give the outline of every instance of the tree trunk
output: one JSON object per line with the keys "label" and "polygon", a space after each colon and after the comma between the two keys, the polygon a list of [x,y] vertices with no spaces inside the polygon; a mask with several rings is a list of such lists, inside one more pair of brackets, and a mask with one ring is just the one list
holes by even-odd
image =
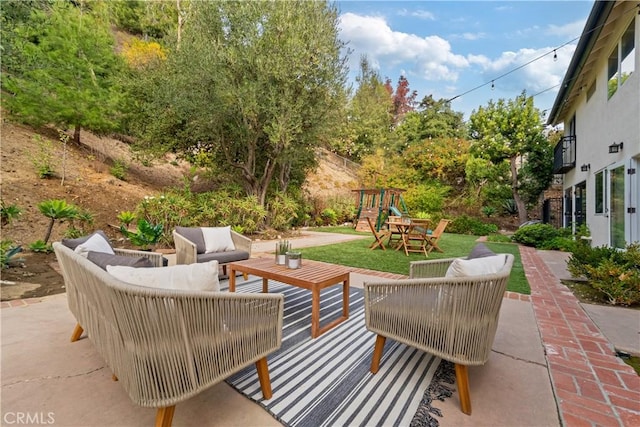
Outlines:
{"label": "tree trunk", "polygon": [[44,240],[44,243],[47,244],[52,232],[52,230],[55,220],[54,218],[51,218],[46,233]]}
{"label": "tree trunk", "polygon": [[522,224],[528,220],[528,213],[525,204],[520,196],[518,192],[518,176],[516,162],[517,157],[510,157],[511,180],[512,180],[511,186],[512,190],[512,194],[517,207],[518,211],[519,224]]}
{"label": "tree trunk", "polygon": [[178,13],[177,14],[178,19],[177,32],[177,42],[176,49],[178,50],[180,49],[182,28],[184,24],[183,19],[181,7],[180,0],[176,0],[176,5]]}
{"label": "tree trunk", "polygon": [[74,131],[74,135],[73,137],[74,141],[78,146],[80,143],[80,138],[81,126],[79,125],[75,125]]}

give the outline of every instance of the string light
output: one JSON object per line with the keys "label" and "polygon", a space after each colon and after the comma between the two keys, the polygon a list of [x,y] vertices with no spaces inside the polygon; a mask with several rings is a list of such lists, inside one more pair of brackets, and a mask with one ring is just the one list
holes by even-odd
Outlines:
{"label": "string light", "polygon": [[[481,84],[466,91],[451,98],[446,100],[446,102],[450,102],[490,84],[493,90],[495,87],[495,81],[507,76],[553,53],[554,62],[557,58],[557,50],[558,50],[574,42],[583,36],[600,29],[606,25],[606,22],[592,29],[589,32],[585,33],[581,36],[576,37],[549,51],[540,55],[525,63],[500,75],[489,81]],[[640,14],[640,3],[637,5],[638,9],[638,13]],[[633,12],[635,9],[631,9],[625,13]],[[551,88],[545,90],[550,90]]]}

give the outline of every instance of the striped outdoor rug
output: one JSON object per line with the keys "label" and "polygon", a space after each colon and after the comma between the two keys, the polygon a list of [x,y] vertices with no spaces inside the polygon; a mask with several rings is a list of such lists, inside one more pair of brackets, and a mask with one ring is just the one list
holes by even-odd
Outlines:
{"label": "striped outdoor rug", "polygon": [[[227,383],[264,407],[277,419],[287,426],[348,426],[367,425],[401,426],[416,425],[437,425],[437,421],[423,413],[431,411],[429,397],[427,403],[420,404],[431,381],[440,363],[441,359],[388,339],[379,371],[375,376],[369,370],[376,335],[366,330],[364,318],[363,293],[362,289],[350,288],[350,318],[313,341],[310,336],[311,297],[309,291],[276,282],[269,281],[269,292],[285,294],[283,341],[281,349],[269,356],[268,360],[273,396],[269,401],[263,400],[255,367],[250,367],[227,379]],[[321,297],[321,324],[340,315],[342,298],[340,285],[324,290]],[[239,281],[237,292],[261,292],[261,279],[251,277],[248,282]],[[420,405],[420,415],[413,419]]]}

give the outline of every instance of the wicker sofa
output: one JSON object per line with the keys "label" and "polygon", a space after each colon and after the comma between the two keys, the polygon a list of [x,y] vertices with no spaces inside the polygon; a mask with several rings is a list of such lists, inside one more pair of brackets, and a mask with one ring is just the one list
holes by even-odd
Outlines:
{"label": "wicker sofa", "polygon": [[281,346],[284,299],[280,294],[247,294],[159,289],[133,285],[120,281],[92,262],[57,241],[53,246],[64,277],[69,308],[78,322],[70,340],[76,341],[84,331],[133,402],[141,406],[158,408],[155,425],[170,426],[176,404],[192,397],[238,371],[255,363],[265,399],[272,397],[266,356]]}
{"label": "wicker sofa", "polygon": [[230,250],[206,253],[205,250],[205,243],[202,234],[202,227],[176,227],[172,234],[176,251],[176,264],[189,264],[208,261],[215,260],[222,266],[223,274],[226,275],[226,264],[237,261],[250,259],[252,240],[230,229],[229,231],[235,250]]}
{"label": "wicker sofa", "polygon": [[[386,337],[455,363],[456,380],[462,411],[470,416],[471,410],[467,366],[485,364],[489,357],[497,328],[501,304],[515,257],[510,254],[498,254],[503,260],[497,260],[496,273],[462,277],[445,277],[455,258],[412,262],[410,266],[410,279],[364,283],[366,328],[377,335],[370,371],[375,374],[379,369]],[[481,263],[490,258],[482,258],[477,261]]]}

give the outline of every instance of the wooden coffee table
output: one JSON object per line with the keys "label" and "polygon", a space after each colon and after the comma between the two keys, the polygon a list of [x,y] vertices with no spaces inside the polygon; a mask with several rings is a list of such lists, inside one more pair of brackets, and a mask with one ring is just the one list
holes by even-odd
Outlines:
{"label": "wooden coffee table", "polygon": [[[301,269],[289,269],[283,265],[276,265],[272,258],[257,258],[228,264],[229,274],[229,292],[235,292],[236,282],[236,272],[262,277],[264,294],[268,292],[268,280],[274,280],[294,286],[310,290],[312,295],[311,335],[314,339],[349,318],[349,269],[336,265],[304,260]],[[320,290],[341,283],[343,287],[343,299],[342,316],[322,327],[320,325]]]}

